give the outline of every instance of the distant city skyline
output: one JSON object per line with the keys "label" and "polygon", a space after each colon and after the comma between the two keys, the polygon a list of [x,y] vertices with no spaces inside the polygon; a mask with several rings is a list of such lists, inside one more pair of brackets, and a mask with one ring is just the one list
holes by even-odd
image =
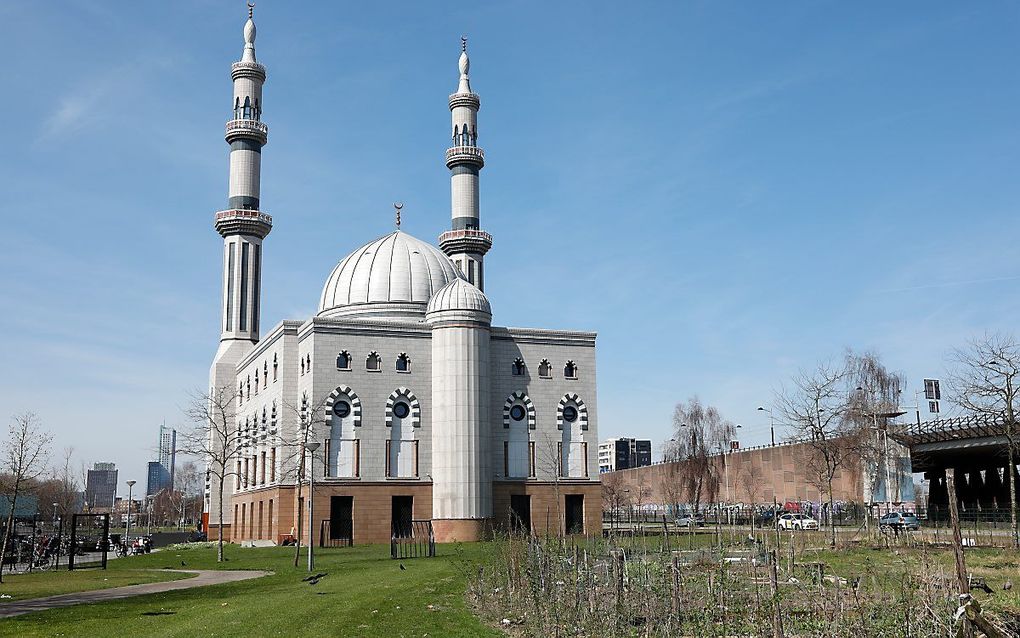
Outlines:
{"label": "distant city skyline", "polygon": [[[910,380],[903,399],[911,406],[924,378],[944,378],[944,353],[987,331],[1014,331],[1020,273],[1004,240],[1020,227],[1020,131],[1017,126],[1020,9],[1012,3],[856,5],[521,3],[472,7],[404,2],[338,8],[332,3],[258,4],[259,51],[270,70],[264,109],[272,128],[263,166],[262,205],[275,218],[263,289],[263,333],[280,321],[313,315],[322,282],[341,256],[393,227],[392,201],[404,201],[403,228],[430,239],[449,223],[449,180],[440,157],[449,140],[447,97],[457,79],[451,65],[465,33],[471,41],[473,85],[481,95],[487,166],[480,207],[495,241],[485,263],[497,323],[598,331],[599,436],[651,438],[658,460],[675,403],[696,394],[738,424],[742,446],[768,442],[769,416],[758,410],[792,374],[851,348],[875,351]],[[122,496],[129,478],[144,483],[160,423],[182,430],[189,391],[204,388],[218,332],[221,245],[208,220],[225,205],[227,150],[222,138],[231,64],[240,51],[244,3],[187,2],[145,5],[7,3],[0,10],[9,34],[0,44],[12,68],[1,111],[9,130],[0,166],[5,232],[0,238],[0,294],[7,302],[0,326],[11,337],[0,376],[0,402],[12,413],[34,410],[54,436],[52,460],[73,445],[76,463],[116,462]]]}

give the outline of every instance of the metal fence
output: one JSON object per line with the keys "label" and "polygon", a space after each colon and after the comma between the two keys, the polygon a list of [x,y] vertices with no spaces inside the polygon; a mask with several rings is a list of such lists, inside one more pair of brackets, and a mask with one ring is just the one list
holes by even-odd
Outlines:
{"label": "metal fence", "polygon": [[97,568],[106,569],[111,542],[110,533],[110,514],[73,514],[71,520],[68,559],[68,569]]}
{"label": "metal fence", "polygon": [[321,521],[320,529],[319,544],[320,548],[335,547],[348,547],[353,546],[353,527],[351,523],[344,521],[336,525],[329,519],[325,519]]}
{"label": "metal fence", "polygon": [[404,530],[405,534],[399,535],[395,532],[391,537],[391,559],[404,559],[435,556],[435,543],[432,522],[431,520],[411,520],[410,530]]}

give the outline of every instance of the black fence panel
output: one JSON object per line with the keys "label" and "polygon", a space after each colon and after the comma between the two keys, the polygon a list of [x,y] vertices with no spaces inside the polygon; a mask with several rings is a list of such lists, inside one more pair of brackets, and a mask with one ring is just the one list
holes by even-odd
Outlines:
{"label": "black fence panel", "polygon": [[391,537],[391,559],[404,559],[435,556],[435,544],[432,520],[411,520],[409,527],[401,526],[400,535],[395,532]]}

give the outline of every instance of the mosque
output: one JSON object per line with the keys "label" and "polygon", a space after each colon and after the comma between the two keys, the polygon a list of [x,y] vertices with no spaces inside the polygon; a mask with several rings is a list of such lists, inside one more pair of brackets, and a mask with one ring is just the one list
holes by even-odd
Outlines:
{"label": "mosque", "polygon": [[[317,314],[307,319],[282,321],[262,335],[260,306],[263,246],[274,222],[260,205],[260,162],[269,131],[263,117],[266,68],[255,59],[256,26],[249,11],[241,60],[232,64],[233,110],[224,135],[230,147],[229,200],[226,210],[215,213],[215,228],[223,239],[221,340],[210,370],[210,389],[230,395],[234,423],[224,496],[224,537],[237,542],[261,540],[279,543],[296,533],[318,544],[384,542],[409,532],[412,520],[431,521],[437,541],[470,541],[510,527],[553,533],[600,533],[601,492],[598,478],[595,333],[588,332],[493,326],[492,309],[484,291],[484,259],[494,240],[480,225],[479,176],[486,160],[478,142],[479,96],[471,90],[466,42],[461,43],[458,90],[449,96],[451,145],[444,158],[451,175],[451,227],[438,236],[438,247],[399,230],[395,231],[367,242],[342,258],[324,282]],[[220,491],[206,486],[205,510],[211,538],[216,538]]]}

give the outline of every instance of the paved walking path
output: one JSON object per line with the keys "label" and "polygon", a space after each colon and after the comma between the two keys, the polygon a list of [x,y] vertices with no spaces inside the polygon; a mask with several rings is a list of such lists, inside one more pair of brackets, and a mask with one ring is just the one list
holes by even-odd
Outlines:
{"label": "paved walking path", "polygon": [[237,570],[162,570],[198,575],[194,577],[164,582],[133,585],[113,588],[72,593],[0,604],[0,619],[34,612],[86,603],[94,603],[120,599],[141,595],[186,589],[197,587],[240,581],[269,575],[271,572],[256,570],[241,571]]}

